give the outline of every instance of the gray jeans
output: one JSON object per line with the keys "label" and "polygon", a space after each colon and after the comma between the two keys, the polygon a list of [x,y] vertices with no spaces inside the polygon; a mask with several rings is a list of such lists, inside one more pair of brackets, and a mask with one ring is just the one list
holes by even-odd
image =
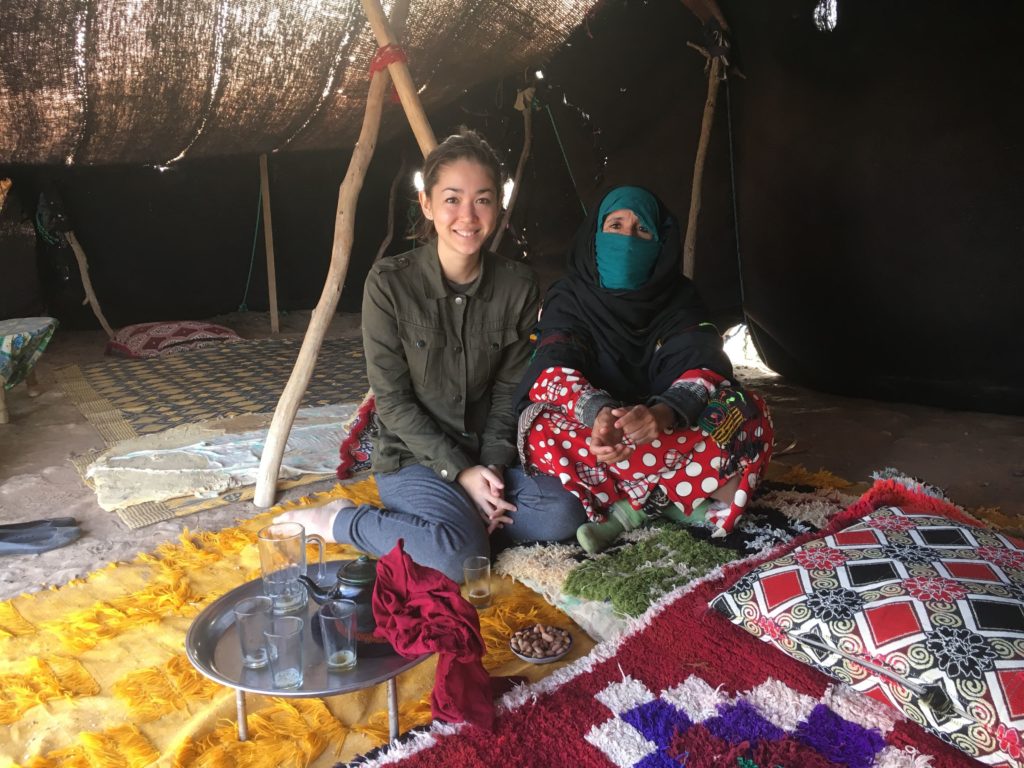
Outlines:
{"label": "gray jeans", "polygon": [[[472,555],[490,555],[491,547],[485,524],[475,505],[459,484],[444,481],[433,470],[421,465],[411,465],[394,472],[375,476],[384,509],[365,504],[351,510],[343,510],[336,518],[333,531],[335,540],[376,556],[382,556],[391,550],[399,538],[404,539],[404,549],[417,563],[435,568],[461,584],[463,560]],[[578,526],[586,521],[585,513],[577,498],[564,489],[558,479],[545,475],[529,476],[519,466],[505,470],[505,498],[518,508],[511,516],[514,521],[500,532],[501,542],[559,541],[572,538]]]}

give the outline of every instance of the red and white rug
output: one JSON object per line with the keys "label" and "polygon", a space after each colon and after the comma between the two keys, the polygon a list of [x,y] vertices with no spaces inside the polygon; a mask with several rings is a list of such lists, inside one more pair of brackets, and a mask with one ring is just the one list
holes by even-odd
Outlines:
{"label": "red and white rug", "polygon": [[360,763],[367,766],[399,765],[403,768],[501,766],[564,766],[638,768],[733,766],[740,768],[772,768],[779,766],[879,768],[949,768],[971,764],[966,756],[903,718],[897,711],[838,684],[821,673],[771,648],[708,608],[709,601],[757,565],[812,538],[831,533],[881,506],[898,504],[905,509],[935,509],[935,498],[883,479],[823,531],[797,539],[762,556],[727,566],[671,593],[634,622],[622,638],[596,646],[591,654],[536,684],[515,689],[500,701],[501,716],[493,734],[474,727],[437,724]]}

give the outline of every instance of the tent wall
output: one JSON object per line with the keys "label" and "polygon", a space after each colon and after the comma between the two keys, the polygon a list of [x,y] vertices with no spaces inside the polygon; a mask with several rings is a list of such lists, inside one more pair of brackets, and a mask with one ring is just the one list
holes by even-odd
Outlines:
{"label": "tent wall", "polygon": [[[839,2],[839,25],[830,33],[814,27],[814,0],[749,3],[732,0],[721,4],[733,30],[735,72],[721,91],[707,164],[697,246],[696,282],[722,325],[747,315],[770,365],[792,378],[832,392],[991,411],[1024,412],[1018,291],[1024,282],[1020,212],[1024,207],[1024,81],[1015,50],[1024,30],[1024,6],[1013,4]],[[501,80],[483,82],[429,113],[438,137],[465,123],[484,131],[513,167],[522,140],[520,115],[512,109],[515,91],[541,67],[532,156],[512,223],[546,282],[559,275],[565,245],[600,189],[612,183],[640,183],[657,191],[682,220],[688,211],[694,155],[707,86],[702,58],[684,42],[702,42],[700,25],[682,4],[629,1],[602,3],[552,59]],[[252,251],[258,184],[255,156],[181,163],[172,173],[143,168],[59,169],[76,229],[91,259],[94,283],[112,322],[204,316],[238,307]],[[270,156],[279,287],[283,309],[308,308],[316,301],[326,269],[337,189],[348,153],[280,153]],[[341,308],[357,310],[362,280],[384,232],[387,190],[409,136],[399,113],[386,113],[394,138],[380,145],[360,201],[355,247]],[[262,239],[258,238],[249,307],[266,308]],[[507,237],[502,250],[518,255],[516,240]],[[403,185],[400,219],[413,191]]]}

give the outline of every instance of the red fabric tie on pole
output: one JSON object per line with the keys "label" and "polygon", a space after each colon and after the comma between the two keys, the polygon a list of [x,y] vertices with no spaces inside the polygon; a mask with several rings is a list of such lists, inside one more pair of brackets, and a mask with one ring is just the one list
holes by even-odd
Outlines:
{"label": "red fabric tie on pole", "polygon": [[[377,72],[385,70],[391,63],[407,61],[407,57],[403,48],[397,44],[390,44],[378,48],[371,62],[369,70],[369,76],[372,80],[373,75]],[[391,103],[400,104],[400,98],[397,89],[392,82],[389,95]]]}
{"label": "red fabric tie on pole", "polygon": [[378,48],[370,64],[369,73],[370,79],[377,72],[382,71],[391,64],[399,61],[403,62],[407,61],[407,56],[402,46],[394,43]]}
{"label": "red fabric tie on pole", "polygon": [[495,716],[491,681],[481,662],[485,647],[480,631],[476,609],[463,598],[456,583],[437,570],[416,564],[403,549],[403,541],[399,540],[395,547],[378,561],[372,604],[377,627],[374,635],[388,640],[400,655],[410,658],[426,653],[438,653],[438,662],[431,702],[434,719],[447,722],[467,722],[493,731]]}

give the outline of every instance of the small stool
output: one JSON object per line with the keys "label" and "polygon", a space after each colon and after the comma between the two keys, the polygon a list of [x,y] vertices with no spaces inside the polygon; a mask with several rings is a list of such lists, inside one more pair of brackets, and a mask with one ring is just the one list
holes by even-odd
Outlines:
{"label": "small stool", "polygon": [[4,393],[24,380],[28,387],[29,396],[34,397],[41,393],[33,367],[46,348],[59,322],[51,316],[0,320],[0,424],[8,423],[9,417]]}

